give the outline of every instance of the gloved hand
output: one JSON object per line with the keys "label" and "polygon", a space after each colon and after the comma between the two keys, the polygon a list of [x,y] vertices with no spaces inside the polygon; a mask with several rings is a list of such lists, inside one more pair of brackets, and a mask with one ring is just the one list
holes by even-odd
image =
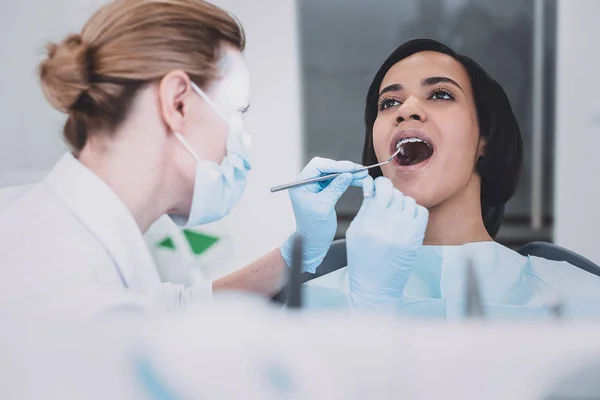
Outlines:
{"label": "gloved hand", "polygon": [[363,186],[364,199],[361,208],[347,230],[346,237],[350,296],[349,298],[351,306],[356,309],[373,311],[390,312],[402,297],[404,289],[408,281],[417,252],[422,245],[429,215],[427,209],[416,204],[415,200],[403,194],[395,188],[390,180],[384,177],[380,177],[373,181],[365,180]]}
{"label": "gloved hand", "polygon": [[[332,243],[337,227],[337,218],[334,207],[341,195],[351,186],[362,186],[362,181],[369,175],[366,170],[354,174],[344,173],[332,180],[310,184],[292,189],[289,193],[296,221],[296,231],[285,242],[281,247],[280,252],[289,267],[291,263],[293,240],[295,235],[300,235],[303,240],[303,271],[314,273],[324,258]],[[312,159],[303,170],[298,178],[299,180],[317,177],[325,174],[348,171],[361,167],[361,165],[348,161],[336,161],[318,157]]]}

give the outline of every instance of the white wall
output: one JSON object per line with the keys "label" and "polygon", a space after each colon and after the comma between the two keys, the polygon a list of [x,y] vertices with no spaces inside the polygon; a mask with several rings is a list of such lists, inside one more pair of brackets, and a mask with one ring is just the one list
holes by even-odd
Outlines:
{"label": "white wall", "polygon": [[0,187],[13,184],[17,179],[29,182],[49,170],[64,149],[60,134],[64,117],[49,106],[43,96],[36,73],[37,65],[44,53],[45,44],[51,40],[57,40],[70,31],[80,29],[87,15],[100,1],[63,0],[57,1],[31,0],[23,0],[18,2],[3,1],[0,5],[0,46],[3,50],[3,56],[0,65],[0,119],[2,123],[0,132]]}
{"label": "white wall", "polygon": [[556,243],[573,250],[600,264],[600,95],[600,81],[598,77],[600,70],[600,30],[597,24],[597,17],[600,13],[600,0],[558,0],[557,77],[557,101],[556,105],[557,129],[555,158],[556,162],[555,209],[555,230],[554,235]]}
{"label": "white wall", "polygon": [[[214,2],[237,15],[246,30],[248,38],[247,59],[252,77],[252,108],[247,120],[247,131],[253,135],[254,167],[245,197],[229,218],[206,227],[208,231],[227,235],[230,242],[213,273],[218,273],[236,268],[280,244],[293,229],[294,222],[286,193],[270,194],[269,187],[294,179],[301,167],[299,62],[296,26],[295,0],[219,0]],[[37,80],[36,67],[44,53],[44,45],[51,40],[60,40],[67,33],[80,30],[85,21],[104,0],[22,0],[18,2],[2,2],[0,6],[0,45],[4,51],[0,67],[0,119],[2,126],[0,137],[0,186],[14,184],[17,177],[29,181],[42,172],[49,170],[65,149],[61,137],[61,130],[64,116],[54,111],[45,101]]]}

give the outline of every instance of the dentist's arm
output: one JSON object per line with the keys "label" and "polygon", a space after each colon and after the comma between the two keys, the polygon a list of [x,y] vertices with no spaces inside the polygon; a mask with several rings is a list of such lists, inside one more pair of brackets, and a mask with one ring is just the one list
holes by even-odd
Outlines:
{"label": "dentist's arm", "polygon": [[[367,170],[352,174],[345,173],[330,181],[315,183],[292,189],[289,193],[296,221],[296,230],[284,243],[279,249],[274,250],[242,269],[215,281],[213,285],[213,290],[221,290],[225,289],[242,290],[265,295],[272,295],[282,288],[285,281],[286,268],[291,264],[293,239],[295,235],[300,235],[303,240],[303,271],[314,273],[326,255],[334,238],[337,227],[337,217],[335,211],[335,205],[343,193],[351,186],[362,186],[362,182],[367,178]],[[362,166],[348,161],[337,161],[321,158],[314,158],[303,170],[298,179],[306,179],[337,172],[351,171]]]}
{"label": "dentist's arm", "polygon": [[240,291],[259,294],[270,297],[276,293],[284,284],[286,264],[279,250],[274,250],[244,268],[212,282],[203,282],[190,287],[185,287],[179,284],[163,283],[161,290],[157,293],[156,308],[160,310],[177,310],[193,304],[206,304],[212,302],[214,291]]}
{"label": "dentist's arm", "polygon": [[238,290],[270,296],[274,295],[282,288],[285,283],[286,263],[281,254],[279,249],[275,249],[243,268],[213,282],[213,291],[224,290]]}

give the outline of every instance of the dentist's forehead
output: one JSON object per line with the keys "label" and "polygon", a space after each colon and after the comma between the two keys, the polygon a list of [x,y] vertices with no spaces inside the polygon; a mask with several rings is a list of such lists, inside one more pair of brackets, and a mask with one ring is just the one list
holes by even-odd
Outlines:
{"label": "dentist's forehead", "polygon": [[242,54],[237,50],[228,47],[225,51],[222,59],[219,63],[221,78],[216,81],[212,93],[212,97],[216,104],[229,109],[236,108],[242,108],[246,106],[250,103],[250,79],[249,72]]}

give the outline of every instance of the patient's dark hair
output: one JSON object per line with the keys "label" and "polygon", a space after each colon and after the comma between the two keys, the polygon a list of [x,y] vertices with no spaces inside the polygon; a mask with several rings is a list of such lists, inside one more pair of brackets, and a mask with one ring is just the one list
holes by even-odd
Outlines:
{"label": "patient's dark hair", "polygon": [[[484,155],[477,160],[476,169],[482,180],[481,191],[482,214],[486,229],[491,236],[495,237],[501,224],[505,203],[514,195],[519,179],[523,156],[523,144],[520,130],[508,98],[502,87],[477,63],[467,56],[458,54],[444,44],[428,39],[414,39],[399,46],[385,61],[376,74],[369,88],[366,99],[365,116],[366,131],[363,152],[363,166],[378,163],[373,144],[373,126],[378,114],[378,95],[383,78],[391,67],[400,61],[416,53],[430,51],[445,54],[457,60],[466,70],[472,87],[480,134],[486,141]],[[375,178],[382,175],[381,168],[372,168],[369,173]]]}

